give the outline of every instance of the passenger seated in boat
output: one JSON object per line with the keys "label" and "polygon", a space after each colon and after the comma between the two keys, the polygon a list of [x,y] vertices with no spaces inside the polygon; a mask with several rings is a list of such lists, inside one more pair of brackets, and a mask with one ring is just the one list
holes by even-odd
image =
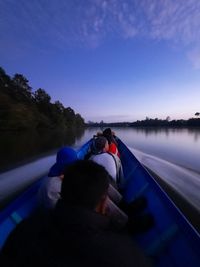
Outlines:
{"label": "passenger seated in boat", "polygon": [[108,142],[106,138],[102,136],[99,136],[94,139],[92,152],[94,153],[89,159],[99,164],[105,168],[108,172],[110,175],[110,182],[108,192],[108,197],[106,203],[106,207],[105,214],[110,217],[113,223],[117,229],[121,229],[125,227],[126,226],[128,222],[128,218],[127,214],[122,211],[117,205],[121,202],[122,198],[121,194],[117,191],[116,176],[117,178],[117,166],[115,161],[120,161],[116,155],[117,159],[115,160],[114,158],[115,156],[108,153],[107,154],[108,146]]}
{"label": "passenger seated in boat", "polygon": [[[109,198],[107,199],[106,208],[106,215],[110,217],[113,221],[113,223],[118,229],[127,227],[133,232],[142,231],[146,231],[150,229],[153,224],[153,220],[152,216],[148,214],[143,215],[139,214],[147,207],[147,201],[145,197],[141,196],[137,198],[133,201],[129,203],[127,203],[123,200],[122,196],[117,189],[119,184],[123,182],[123,173],[120,159],[115,155],[107,153],[108,149],[108,142],[106,138],[102,136],[100,136],[94,139],[94,144],[93,144],[95,148],[96,154],[91,156],[90,159],[95,162],[102,166],[107,170],[111,177],[109,186],[108,193]],[[150,223],[146,224],[147,220]]]}
{"label": "passenger seated in boat", "polygon": [[106,128],[103,132],[103,136],[107,138],[106,139],[108,140],[109,147],[108,152],[112,153],[118,156],[119,158],[120,156],[117,146],[117,143],[114,137],[114,132],[112,132],[111,128]]}
{"label": "passenger seated in boat", "polygon": [[108,172],[115,182],[117,184],[121,183],[121,181],[119,180],[123,179],[123,174],[121,162],[119,158],[115,155],[111,153],[109,153],[109,146],[108,141],[104,136],[100,136],[94,139],[94,144],[93,144],[95,148],[94,151],[95,155],[94,153],[90,158],[90,160],[94,161],[99,164],[105,167]]}
{"label": "passenger seated in boat", "polygon": [[102,136],[100,136],[94,139],[94,141],[93,146],[94,144],[95,150],[94,148],[96,154],[92,155],[89,159],[97,163],[105,168],[108,172],[112,178],[111,177],[110,182],[109,191],[108,189],[110,199],[116,204],[118,205],[122,201],[122,197],[120,193],[119,193],[117,189],[121,179],[123,178],[123,173],[120,159],[116,156],[112,154],[108,153],[108,142],[106,138]]}
{"label": "passenger seated in boat", "polygon": [[116,232],[111,228],[110,219],[109,217],[104,216],[105,204],[109,182],[109,174],[103,167],[91,161],[77,161],[67,167],[64,173],[64,177],[61,189],[61,197],[52,213],[50,214],[36,215],[22,222],[10,235],[2,250],[0,257],[0,266],[9,267],[15,267],[30,266],[28,267],[43,266],[53,267],[60,266],[66,266],[77,267],[82,266],[97,267],[124,266],[128,267],[137,266],[141,266],[145,267],[150,266],[147,258],[134,242],[132,238],[124,234]]}
{"label": "passenger seated in boat", "polygon": [[51,167],[49,171],[48,176],[43,182],[38,192],[38,199],[39,205],[41,210],[52,210],[55,206],[57,202],[60,197],[61,185],[63,177],[64,170],[66,166],[77,160],[77,156],[76,151],[69,147],[62,147],[57,153],[56,159],[56,163]]}

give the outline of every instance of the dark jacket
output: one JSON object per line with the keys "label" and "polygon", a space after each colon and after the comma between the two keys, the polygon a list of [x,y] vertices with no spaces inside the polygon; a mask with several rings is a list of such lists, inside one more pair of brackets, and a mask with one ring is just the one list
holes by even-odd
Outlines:
{"label": "dark jacket", "polygon": [[5,245],[2,251],[0,259],[0,266],[19,267],[32,267],[40,266],[59,267],[68,266],[72,267],[77,266],[91,266],[104,267],[119,266],[123,267],[146,266],[150,266],[146,258],[134,243],[132,239],[125,235],[110,231],[110,220],[106,217],[81,207],[66,207],[60,202],[57,206],[54,213],[50,215],[41,216],[37,215],[21,223],[10,236]]}

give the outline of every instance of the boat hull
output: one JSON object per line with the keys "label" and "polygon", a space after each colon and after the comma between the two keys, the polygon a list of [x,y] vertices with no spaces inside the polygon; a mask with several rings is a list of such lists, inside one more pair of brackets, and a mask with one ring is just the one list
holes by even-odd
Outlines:
{"label": "boat hull", "polygon": [[[144,250],[146,254],[150,256],[154,262],[154,266],[161,267],[196,267],[200,266],[200,258],[199,254],[200,248],[200,237],[197,231],[192,226],[156,181],[120,139],[118,139],[118,147],[120,152],[124,175],[124,179],[121,183],[120,187],[123,194],[124,199],[128,202],[132,201],[140,196],[145,196],[148,204],[146,208],[143,212],[152,214],[154,218],[155,222],[154,226],[146,232],[134,235],[134,238]],[[20,222],[31,214],[37,207],[37,191],[43,179],[40,179],[4,209],[0,213],[0,247],[2,247],[8,235],[16,226]],[[78,158],[83,159],[88,152],[91,143],[91,139],[77,152]]]}

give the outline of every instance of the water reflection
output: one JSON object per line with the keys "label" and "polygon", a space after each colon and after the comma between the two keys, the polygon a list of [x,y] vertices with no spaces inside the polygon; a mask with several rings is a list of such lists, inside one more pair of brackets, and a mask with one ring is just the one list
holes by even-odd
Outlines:
{"label": "water reflection", "polygon": [[196,142],[200,141],[200,128],[196,128],[194,129],[186,129],[188,130],[188,134],[194,136],[194,141]]}
{"label": "water reflection", "polygon": [[66,145],[73,146],[77,140],[81,139],[84,133],[83,127],[78,129],[72,129],[65,131],[60,130],[52,131],[33,131],[17,132],[13,133],[13,132],[0,133],[0,149],[1,153],[0,162],[0,171],[3,171],[12,167],[16,167],[16,165],[24,163],[28,161],[32,161],[36,157],[51,153],[58,148]]}
{"label": "water reflection", "polygon": [[168,161],[185,167],[189,169],[193,169],[195,171],[200,172],[200,129],[196,128],[139,128],[118,128],[114,129],[117,134],[129,147],[137,149],[146,153]]}
{"label": "water reflection", "polygon": [[[200,135],[200,128],[167,128],[161,127],[163,128],[147,127],[142,127],[140,128],[127,128],[125,129],[129,131],[131,130],[138,134],[142,134],[143,135],[147,138],[150,136],[165,135],[166,137],[170,137],[168,136],[176,134],[180,134],[182,135],[184,133],[192,136],[193,137],[195,142],[198,141],[199,141]],[[117,129],[116,127],[116,129],[121,131],[121,129],[119,128]]]}
{"label": "water reflection", "polygon": [[162,133],[162,134],[164,133],[167,137],[169,134],[169,130],[170,132],[169,128],[157,128],[146,127],[142,128],[137,128],[135,129],[137,133],[141,133],[145,135],[147,137],[151,135],[157,135]]}

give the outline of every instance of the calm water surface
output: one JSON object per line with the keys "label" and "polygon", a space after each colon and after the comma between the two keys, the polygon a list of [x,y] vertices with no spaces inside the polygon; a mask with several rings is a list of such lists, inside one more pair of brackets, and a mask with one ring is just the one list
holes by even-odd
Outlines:
{"label": "calm water surface", "polygon": [[[176,189],[196,207],[200,210],[200,133],[200,129],[155,129],[113,128],[117,136],[121,138],[124,143],[130,148],[141,162],[153,170]],[[41,133],[26,133],[15,135],[10,134],[1,136],[0,142],[1,154],[0,165],[1,171],[14,165],[23,163],[22,167],[13,170],[9,172],[0,174],[0,201],[2,195],[1,190],[3,181],[7,181],[7,189],[11,183],[13,187],[17,187],[18,182],[22,182],[22,178],[14,179],[24,173],[27,181],[27,172],[33,177],[36,169],[41,169],[43,173],[55,160],[55,153],[58,148],[64,145],[69,145],[78,148],[96,133],[100,129],[94,128],[90,129],[80,130],[76,132],[56,133],[51,132]],[[32,165],[30,162],[36,159],[39,155],[40,158]],[[29,159],[29,164],[24,164]],[[12,181],[10,180],[12,176]],[[5,195],[5,190],[3,190]]]}
{"label": "calm water surface", "polygon": [[157,157],[179,165],[193,170],[200,173],[200,129],[155,129],[131,129],[129,128],[124,130],[116,129],[118,136],[130,147],[139,150],[143,152]]}
{"label": "calm water surface", "polygon": [[5,170],[11,169],[19,165],[23,165],[40,157],[40,158],[50,154],[56,153],[57,149],[65,145],[72,146],[79,140],[83,137],[84,133],[84,129],[76,129],[72,130],[64,131],[59,130],[55,131],[39,131],[11,132],[0,132],[0,172],[3,172]]}
{"label": "calm water surface", "polygon": [[161,177],[166,182],[170,185],[177,191],[196,208],[200,211],[200,138],[200,129],[131,129],[129,128],[124,131],[119,129],[116,129],[118,135],[128,146],[136,156],[144,165],[148,167]]}

